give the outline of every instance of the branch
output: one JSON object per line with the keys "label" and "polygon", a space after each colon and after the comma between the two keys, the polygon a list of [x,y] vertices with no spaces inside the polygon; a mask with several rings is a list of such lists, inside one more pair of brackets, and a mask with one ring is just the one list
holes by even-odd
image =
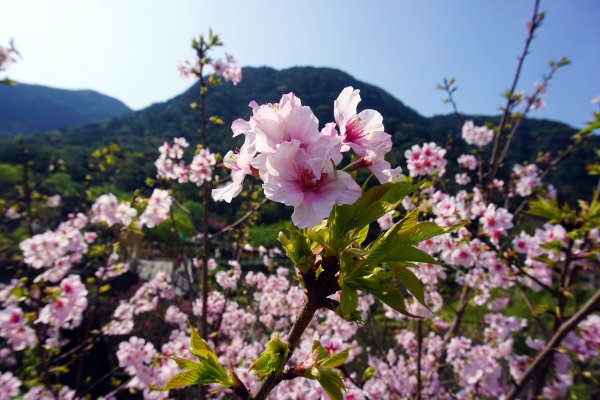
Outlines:
{"label": "branch", "polygon": [[523,388],[538,371],[539,368],[545,364],[546,359],[554,353],[555,349],[572,330],[600,304],[600,290],[598,290],[586,303],[583,307],[559,328],[543,350],[537,356],[529,367],[507,395],[506,400],[515,400]]}
{"label": "branch", "polygon": [[210,241],[211,240],[222,235],[222,234],[226,233],[242,223],[249,218],[260,209],[263,205],[267,203],[268,199],[265,198],[255,207],[242,216],[242,217],[233,223],[219,231],[209,236]]}
{"label": "branch", "polygon": [[[534,36],[535,30],[539,27],[538,18],[538,11],[540,0],[536,0],[534,6],[533,15],[530,22],[530,26],[527,38],[518,62],[517,68],[514,76],[512,84],[508,92],[507,101],[499,126],[498,132],[494,142],[490,165],[488,172],[487,179],[488,183],[492,181],[496,174],[498,166],[497,163],[500,147],[500,142],[509,119],[511,113],[511,109],[514,102],[514,95],[516,88],[525,59],[529,52],[529,48]],[[489,192],[487,197],[489,198]]]}

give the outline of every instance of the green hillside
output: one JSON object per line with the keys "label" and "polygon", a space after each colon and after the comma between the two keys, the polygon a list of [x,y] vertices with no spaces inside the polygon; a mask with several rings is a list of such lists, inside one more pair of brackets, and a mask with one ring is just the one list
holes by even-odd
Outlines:
{"label": "green hillside", "polygon": [[68,90],[52,88],[43,86],[19,83],[15,86],[0,85],[0,138],[5,138],[18,134],[23,135],[63,128],[73,127],[101,121],[131,112],[125,104],[118,100],[91,90]]}
{"label": "green hillside", "polygon": [[[327,68],[297,67],[279,71],[268,67],[253,68],[244,68],[244,80],[236,87],[228,84],[210,89],[207,95],[208,115],[219,115],[226,123],[222,126],[210,125],[208,136],[211,150],[223,153],[241,144],[241,138],[232,139],[229,127],[232,121],[239,117],[247,118],[251,112],[247,105],[252,100],[262,103],[278,101],[282,93],[293,91],[301,98],[304,104],[311,106],[322,125],[333,120],[333,101],[344,87],[353,86],[361,90],[362,101],[358,109],[371,108],[381,111],[386,129],[393,137],[394,149],[389,157],[393,165],[405,165],[402,152],[414,144],[433,140],[444,146],[451,143],[448,159],[450,164],[449,173],[454,173],[453,168],[457,156],[468,149],[460,137],[460,121],[472,117],[479,124],[495,121],[496,117],[477,116],[473,117],[449,115],[429,118],[423,117],[383,90],[355,79],[343,72]],[[155,174],[153,163],[157,156],[157,147],[164,141],[176,136],[184,136],[193,143],[198,143],[199,113],[189,105],[198,99],[198,86],[194,85],[184,93],[166,102],[155,104],[143,110],[131,113],[99,123],[27,137],[38,166],[53,157],[60,157],[65,160],[68,172],[74,181],[81,181],[86,173],[86,162],[92,150],[107,143],[117,142],[122,150],[118,176],[114,177],[116,186],[123,191],[130,191],[143,185],[144,178]],[[575,130],[567,125],[546,120],[532,119],[525,121],[514,141],[513,150],[503,169],[506,176],[514,162],[533,161],[539,152],[550,152],[554,154],[568,145]],[[591,149],[581,149],[572,157],[564,162],[551,179],[563,194],[571,195],[586,194],[593,182],[587,177],[584,166],[594,157]],[[18,162],[16,144],[6,141],[0,148],[0,160],[7,162]],[[599,137],[593,137],[594,147],[598,145]]]}

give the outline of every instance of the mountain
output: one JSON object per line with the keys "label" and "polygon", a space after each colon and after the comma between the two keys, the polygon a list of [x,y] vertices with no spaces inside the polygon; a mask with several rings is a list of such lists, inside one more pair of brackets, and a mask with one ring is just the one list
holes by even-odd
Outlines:
{"label": "mountain", "polygon": [[24,135],[33,133],[80,126],[104,120],[132,112],[125,104],[116,99],[91,90],[68,90],[20,83],[15,86],[8,86],[0,85],[0,138],[5,138],[16,135]]}
{"label": "mountain", "polygon": [[[352,86],[361,90],[359,109],[372,108],[383,114],[386,131],[393,136],[394,149],[388,157],[393,165],[404,165],[403,152],[414,144],[431,141],[450,148],[447,158],[449,162],[449,174],[455,172],[456,157],[469,149],[460,137],[460,126],[465,119],[474,119],[477,124],[497,122],[498,116],[445,115],[428,118],[422,116],[380,88],[358,81],[344,72],[329,68],[297,67],[281,70],[264,67],[255,68],[247,67],[244,71],[244,79],[237,87],[230,84],[210,88],[207,94],[207,116],[217,115],[225,121],[223,126],[211,125],[208,131],[209,146],[212,151],[223,153],[242,144],[242,138],[232,138],[229,127],[232,121],[240,117],[247,119],[251,113],[247,105],[252,100],[262,103],[278,101],[282,93],[294,91],[304,104],[312,108],[322,125],[333,120],[333,101],[344,87]],[[107,143],[116,142],[122,148],[120,175],[115,178],[119,190],[130,191],[142,185],[144,178],[155,174],[153,163],[157,156],[157,148],[163,141],[182,136],[194,143],[198,143],[199,112],[190,107],[191,103],[198,101],[199,91],[197,83],[181,94],[166,102],[155,104],[145,109],[98,123],[75,128],[62,129],[42,135],[35,135],[27,138],[32,150],[41,161],[58,156],[65,160],[69,174],[78,182],[87,174],[86,162],[92,150]],[[547,120],[527,119],[514,139],[512,149],[502,172],[507,177],[514,162],[534,161],[539,152],[557,153],[567,147],[575,130],[567,125]],[[574,156],[566,159],[552,176],[562,194],[590,196],[587,189],[595,184],[586,173],[585,164],[593,159],[593,149],[579,149]],[[0,146],[0,160],[17,162],[15,146],[7,142]],[[600,137],[592,137],[592,148],[599,146]]]}

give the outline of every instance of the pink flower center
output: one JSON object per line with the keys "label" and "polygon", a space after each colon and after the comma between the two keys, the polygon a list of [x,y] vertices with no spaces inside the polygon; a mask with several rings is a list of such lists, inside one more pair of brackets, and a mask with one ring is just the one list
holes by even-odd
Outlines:
{"label": "pink flower center", "polygon": [[311,169],[306,167],[302,167],[296,171],[297,180],[300,185],[303,192],[313,192],[318,191],[321,185],[321,181],[328,175],[324,172],[322,172],[319,178],[316,177]]}
{"label": "pink flower center", "polygon": [[354,143],[358,142],[361,138],[365,136],[365,133],[359,117],[353,117],[346,125],[345,141]]}

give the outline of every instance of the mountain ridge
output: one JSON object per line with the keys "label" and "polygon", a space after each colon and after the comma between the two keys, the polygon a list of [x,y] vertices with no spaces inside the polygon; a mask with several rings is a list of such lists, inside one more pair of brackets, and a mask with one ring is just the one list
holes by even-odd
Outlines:
{"label": "mountain ridge", "polygon": [[80,89],[76,90],[56,88],[37,84],[18,83],[14,86],[0,86],[0,136],[5,138],[17,135],[28,135],[57,129],[81,126],[131,112],[130,108],[121,101],[113,97],[88,89]]}
{"label": "mountain ridge", "polygon": [[[470,151],[460,136],[460,121],[471,118],[478,124],[497,121],[498,116],[441,115],[424,117],[381,88],[357,80],[345,72],[331,68],[309,67],[295,67],[279,70],[269,67],[246,67],[244,71],[244,79],[237,87],[229,84],[209,88],[207,95],[207,116],[217,115],[226,122],[221,126],[211,125],[208,131],[209,149],[223,153],[242,144],[239,138],[233,139],[229,126],[237,117],[246,119],[252,114],[248,104],[252,99],[260,103],[277,102],[283,93],[292,91],[307,105],[311,107],[322,126],[333,119],[333,102],[344,87],[349,86],[362,90],[359,110],[371,108],[382,113],[386,131],[392,135],[394,147],[388,158],[393,165],[405,165],[403,154],[409,146],[432,140],[443,146],[452,143],[447,157],[451,166],[456,166],[456,157],[462,153]],[[127,160],[132,160],[124,170],[133,169],[136,175],[155,176],[153,163],[157,156],[157,147],[164,141],[181,135],[193,143],[198,143],[199,111],[190,109],[190,104],[198,101],[199,91],[197,82],[180,94],[164,102],[156,103],[144,109],[97,123],[75,128],[70,128],[28,137],[31,147],[39,147],[47,153],[45,157],[60,156],[66,159],[69,172],[78,181],[85,175],[85,158],[93,149],[110,142],[118,142]],[[515,138],[513,147],[503,172],[506,178],[515,162],[534,161],[539,151],[557,152],[567,147],[575,130],[563,123],[540,119],[525,120]],[[580,186],[589,184],[584,164],[593,158],[592,151],[580,149],[576,156],[566,161],[557,175],[569,193]],[[130,176],[122,190],[132,190],[141,180]],[[10,156],[8,148],[4,152],[0,150],[0,160]],[[595,144],[600,138],[593,138]]]}

